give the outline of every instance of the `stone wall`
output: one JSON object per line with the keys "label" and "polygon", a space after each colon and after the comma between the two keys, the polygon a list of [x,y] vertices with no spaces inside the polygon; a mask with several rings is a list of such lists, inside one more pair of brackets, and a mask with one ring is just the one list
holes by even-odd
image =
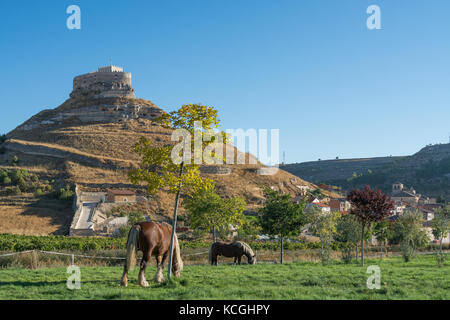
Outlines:
{"label": "stone wall", "polygon": [[69,97],[73,98],[85,96],[91,93],[95,93],[94,98],[117,97],[126,97],[133,98],[135,97],[131,82],[131,73],[118,71],[107,71],[110,70],[123,70],[120,68],[112,66],[109,67],[99,68],[99,71],[93,72],[75,77],[73,81],[73,90]]}
{"label": "stone wall", "polygon": [[209,166],[201,166],[200,168],[200,172],[206,174],[227,175],[230,174],[232,171],[232,169],[228,167],[222,166],[217,166],[211,165]]}

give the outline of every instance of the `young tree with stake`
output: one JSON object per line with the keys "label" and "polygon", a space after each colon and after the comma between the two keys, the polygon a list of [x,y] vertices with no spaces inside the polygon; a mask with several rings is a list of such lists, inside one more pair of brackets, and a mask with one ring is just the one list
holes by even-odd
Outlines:
{"label": "young tree with stake", "polygon": [[214,108],[197,104],[188,104],[175,111],[165,114],[154,120],[165,128],[173,130],[172,141],[182,141],[177,144],[172,144],[161,146],[154,144],[145,137],[141,137],[134,147],[134,151],[138,154],[141,160],[138,168],[129,172],[128,176],[131,182],[136,185],[143,183],[147,186],[148,194],[154,194],[163,189],[167,189],[171,193],[176,194],[172,227],[172,235],[169,256],[168,278],[170,281],[173,250],[173,241],[176,228],[178,206],[180,194],[191,195],[202,189],[212,188],[213,180],[201,178],[198,166],[203,160],[205,154],[216,160],[214,150],[204,153],[207,148],[216,143],[220,143],[226,141],[226,135],[222,132],[214,134],[213,130],[219,128],[219,121],[217,112]]}
{"label": "young tree with stake", "polygon": [[394,208],[394,203],[390,196],[384,194],[378,189],[372,190],[368,185],[362,189],[355,189],[349,192],[347,199],[352,205],[350,213],[356,216],[361,225],[361,262],[364,267],[364,244],[365,232],[371,227],[372,223],[384,220],[389,216]]}
{"label": "young tree with stake", "polygon": [[261,222],[262,231],[271,235],[275,235],[279,237],[281,246],[280,259],[280,263],[283,263],[283,242],[285,237],[292,235],[298,235],[301,231],[302,226],[305,225],[306,221],[304,210],[306,205],[306,201],[303,201],[298,204],[294,202],[290,194],[282,194],[269,188],[264,188],[263,191],[266,198],[266,205],[261,209],[260,224]]}

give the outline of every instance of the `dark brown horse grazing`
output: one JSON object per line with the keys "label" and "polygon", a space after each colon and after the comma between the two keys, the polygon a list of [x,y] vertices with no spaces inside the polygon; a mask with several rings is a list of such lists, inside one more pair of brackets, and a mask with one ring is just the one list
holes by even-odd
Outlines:
{"label": "dark brown horse grazing", "polygon": [[241,264],[241,259],[244,254],[247,258],[249,264],[256,264],[256,256],[252,250],[249,245],[244,242],[237,241],[232,243],[218,242],[213,243],[210,248],[209,253],[209,260],[212,265],[217,265],[217,256],[221,255],[227,257],[234,257],[234,263],[238,262],[238,264]]}
{"label": "dark brown horse grazing", "polygon": [[[169,254],[172,228],[169,224],[165,223],[147,222],[141,222],[134,225],[129,231],[127,243],[127,256],[122,277],[121,284],[127,286],[128,282],[127,275],[129,270],[133,268],[136,262],[136,252],[139,250],[143,252],[143,257],[141,261],[138,280],[140,285],[147,288],[149,285],[145,278],[145,271],[146,267],[150,262],[151,256],[155,256],[157,265],[157,272],[153,280],[159,283],[164,280],[163,275],[164,264]],[[178,240],[175,232],[174,240],[172,270],[175,276],[179,277],[183,267]]]}

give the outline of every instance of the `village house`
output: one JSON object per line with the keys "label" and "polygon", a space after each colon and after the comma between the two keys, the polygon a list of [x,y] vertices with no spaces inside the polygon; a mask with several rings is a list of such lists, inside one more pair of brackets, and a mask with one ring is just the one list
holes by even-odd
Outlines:
{"label": "village house", "polygon": [[74,201],[74,208],[75,212],[69,234],[72,236],[112,235],[116,233],[119,228],[127,224],[128,217],[108,217],[107,212],[113,208],[125,204],[134,204],[138,202],[149,201],[144,197],[137,197],[135,192],[130,190],[118,190],[110,189],[105,192],[82,192],[76,187],[76,195]]}
{"label": "village house", "polygon": [[316,198],[311,202],[307,203],[306,207],[307,211],[308,209],[317,208],[321,210],[323,214],[324,213],[331,213],[330,206],[326,204],[321,202],[320,200]]}
{"label": "village house", "polygon": [[337,211],[343,214],[347,214],[351,208],[351,203],[345,199],[344,198],[341,198],[337,199],[331,199],[329,203],[330,209],[332,211]]}

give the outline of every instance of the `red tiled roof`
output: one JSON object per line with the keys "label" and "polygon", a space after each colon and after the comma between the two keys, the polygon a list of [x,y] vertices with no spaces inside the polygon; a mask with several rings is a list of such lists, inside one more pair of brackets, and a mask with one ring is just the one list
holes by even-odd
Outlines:
{"label": "red tiled roof", "polygon": [[114,195],[135,195],[135,192],[130,190],[108,190],[108,193],[110,193]]}

